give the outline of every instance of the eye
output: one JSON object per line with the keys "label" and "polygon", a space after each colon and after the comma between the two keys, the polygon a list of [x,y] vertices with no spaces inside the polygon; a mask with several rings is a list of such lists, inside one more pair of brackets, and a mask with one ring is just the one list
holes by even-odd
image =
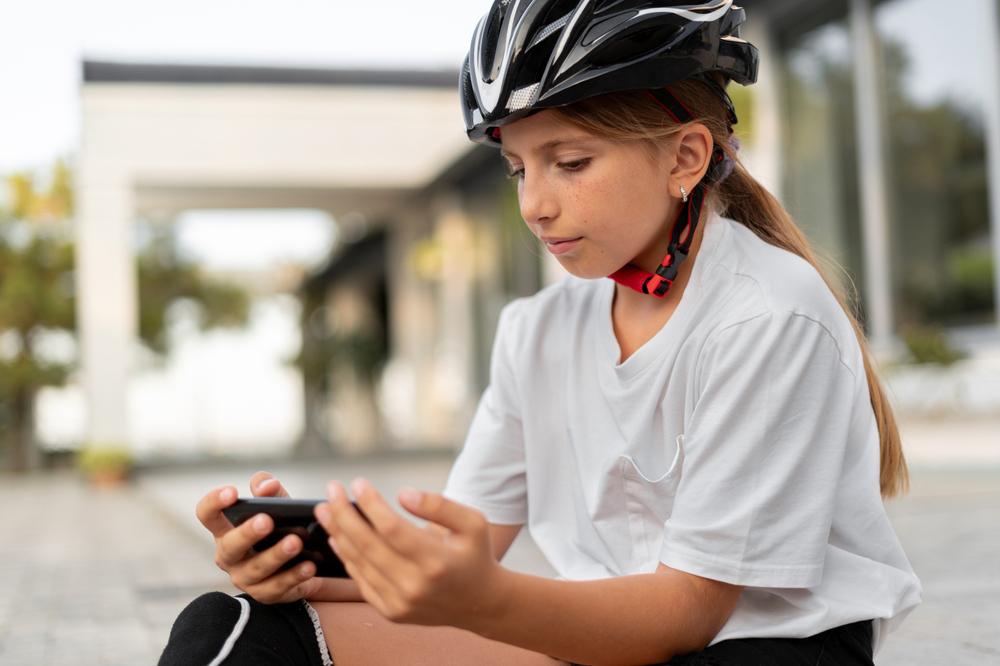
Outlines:
{"label": "eye", "polygon": [[578,172],[583,170],[590,162],[590,157],[585,159],[582,159],[564,163],[559,163],[559,166],[565,170],[572,172]]}
{"label": "eye", "polygon": [[[569,162],[557,163],[558,166],[566,171],[573,173],[581,171],[590,163],[591,158],[585,158]],[[523,178],[524,174],[524,169],[513,169],[509,164],[505,164],[506,177],[513,180]]]}
{"label": "eye", "polygon": [[506,177],[511,180],[516,179],[523,177],[524,169],[518,169],[514,170],[508,165],[505,170],[506,172]]}

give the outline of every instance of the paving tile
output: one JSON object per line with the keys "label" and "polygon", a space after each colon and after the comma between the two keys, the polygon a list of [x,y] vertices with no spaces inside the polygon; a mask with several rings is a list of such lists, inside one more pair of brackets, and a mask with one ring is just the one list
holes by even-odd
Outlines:
{"label": "paving tile", "polygon": [[[205,490],[227,482],[244,487],[255,466],[235,465],[206,469],[162,470],[145,474],[136,485],[114,492],[95,492],[69,473],[3,479],[0,485],[0,505],[32,507],[31,511],[6,511],[0,541],[0,666],[112,666],[156,663],[174,618],[190,600],[209,589],[231,591],[227,577],[212,564],[213,542],[193,517],[193,507]],[[1000,613],[1000,530],[995,529],[1000,511],[1000,467],[937,470],[920,468],[914,471],[913,493],[889,506],[890,515],[908,555],[924,584],[925,600],[890,638],[876,662],[881,666],[969,666],[1000,662],[1000,640],[995,629]],[[398,487],[408,484],[439,490],[446,480],[450,459],[433,459],[284,464],[273,469],[297,497],[320,497],[327,479],[366,476],[392,501]],[[520,534],[505,561],[507,567],[548,576],[552,570],[526,533]]]}

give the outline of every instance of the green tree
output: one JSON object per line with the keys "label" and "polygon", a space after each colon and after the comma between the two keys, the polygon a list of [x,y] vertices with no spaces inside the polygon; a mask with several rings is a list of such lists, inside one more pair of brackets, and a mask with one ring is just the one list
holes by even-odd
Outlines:
{"label": "green tree", "polygon": [[[73,360],[55,359],[46,354],[44,341],[58,334],[75,336],[74,257],[70,223],[73,211],[72,172],[62,160],[54,164],[48,186],[41,187],[30,173],[16,173],[6,177],[7,203],[0,206],[0,449],[6,454],[7,466],[18,472],[33,466],[38,457],[34,437],[34,406],[38,391],[47,386],[63,386],[75,366]],[[166,312],[170,305],[184,298],[199,305],[201,327],[240,326],[246,322],[249,302],[246,293],[238,287],[202,278],[196,266],[180,258],[168,234],[160,231],[139,255],[139,332],[141,340],[155,353],[167,353]]]}
{"label": "green tree", "polygon": [[168,352],[167,317],[171,305],[183,300],[195,303],[199,311],[199,327],[203,330],[221,327],[237,327],[246,324],[249,306],[248,294],[241,288],[232,284],[208,279],[201,274],[197,266],[180,256],[172,235],[165,227],[159,227],[138,255],[139,293],[139,336],[145,345],[158,354],[164,355]]}

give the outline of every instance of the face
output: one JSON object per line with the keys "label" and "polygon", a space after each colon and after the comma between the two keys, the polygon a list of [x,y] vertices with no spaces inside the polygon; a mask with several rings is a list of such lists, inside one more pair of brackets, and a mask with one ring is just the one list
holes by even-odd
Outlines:
{"label": "face", "polygon": [[672,161],[668,145],[655,162],[640,142],[618,143],[591,135],[559,118],[553,110],[545,110],[502,127],[502,155],[508,171],[516,181],[521,214],[529,228],[567,271],[579,277],[592,278],[607,276],[631,261],[650,271],[656,267],[666,251],[671,223],[677,211],[677,201],[669,194],[668,181]]}

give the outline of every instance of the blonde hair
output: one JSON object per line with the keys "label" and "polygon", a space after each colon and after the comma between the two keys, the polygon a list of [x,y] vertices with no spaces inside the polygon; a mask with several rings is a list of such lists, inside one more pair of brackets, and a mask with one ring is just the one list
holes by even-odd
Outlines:
{"label": "blonde hair", "polygon": [[[720,184],[710,188],[709,203],[723,215],[743,224],[764,241],[793,253],[806,260],[816,269],[843,309],[854,330],[861,350],[880,441],[880,489],[883,497],[888,498],[907,492],[909,485],[908,473],[895,416],[875,368],[875,363],[862,328],[839,284],[830,280],[820,261],[842,270],[833,260],[816,255],[805,236],[778,200],[750,175],[729,143],[729,131],[724,103],[705,83],[693,79],[672,84],[669,89],[691,112],[695,122],[705,125],[711,133],[716,145],[721,146],[734,162],[733,172]],[[616,141],[644,141],[653,156],[663,141],[679,134],[685,126],[674,121],[642,91],[626,91],[606,94],[554,109],[562,119],[583,130]]]}

